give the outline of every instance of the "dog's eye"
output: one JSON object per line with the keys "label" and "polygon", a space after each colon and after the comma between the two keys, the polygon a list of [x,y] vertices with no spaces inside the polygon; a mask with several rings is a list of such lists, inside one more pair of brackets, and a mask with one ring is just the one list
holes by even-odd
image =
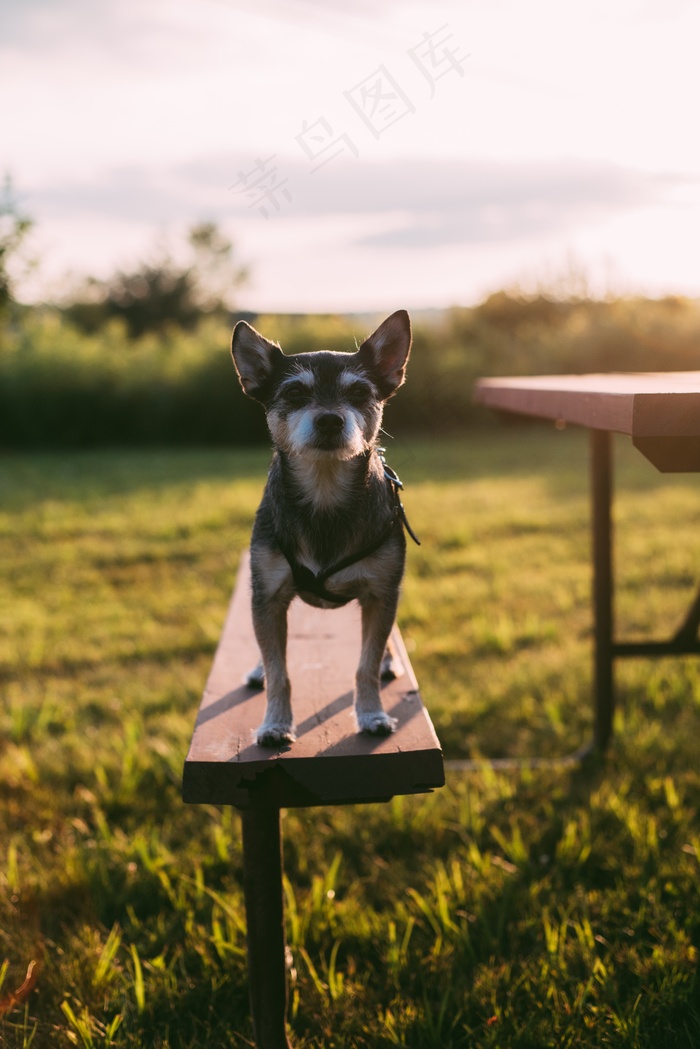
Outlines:
{"label": "dog's eye", "polygon": [[292,404],[297,404],[305,402],[308,398],[310,392],[308,387],[301,382],[293,382],[284,386],[282,393],[285,399]]}
{"label": "dog's eye", "polygon": [[348,384],[345,393],[352,404],[361,406],[367,403],[370,395],[370,390],[367,384],[360,381]]}

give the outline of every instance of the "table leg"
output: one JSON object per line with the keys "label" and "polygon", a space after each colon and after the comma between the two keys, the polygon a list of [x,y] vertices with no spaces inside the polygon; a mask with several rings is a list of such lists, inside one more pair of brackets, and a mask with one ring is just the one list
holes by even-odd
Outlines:
{"label": "table leg", "polygon": [[592,506],[593,574],[594,650],[594,708],[595,714],[594,743],[601,752],[605,750],[612,734],[614,710],[613,647],[613,586],[611,510],[612,490],[611,435],[608,431],[591,430],[591,482]]}
{"label": "table leg", "polygon": [[262,808],[241,812],[243,835],[243,873],[246,913],[250,1001],[257,1049],[290,1049],[285,1026],[287,999],[280,818],[279,808],[274,807]]}

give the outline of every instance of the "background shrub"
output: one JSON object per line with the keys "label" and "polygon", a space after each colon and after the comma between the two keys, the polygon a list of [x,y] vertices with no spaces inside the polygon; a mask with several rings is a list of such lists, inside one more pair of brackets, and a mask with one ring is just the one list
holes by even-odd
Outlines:
{"label": "background shrub", "polygon": [[[193,332],[172,325],[133,339],[121,319],[111,319],[94,333],[80,331],[62,311],[34,308],[17,311],[0,325],[0,448],[152,444],[257,444],[268,440],[260,407],[242,396],[228,352],[232,323],[219,316],[203,316]],[[478,376],[491,375],[621,371],[694,370],[700,367],[700,301],[680,298],[597,301],[585,299],[555,300],[542,295],[526,298],[499,291],[474,308],[456,308],[416,322],[408,383],[390,404],[385,419],[388,431],[395,434],[453,432],[485,422],[491,416],[473,405],[473,385]],[[350,352],[381,318],[329,316],[247,315],[266,336],[280,342],[287,354],[324,349]]]}

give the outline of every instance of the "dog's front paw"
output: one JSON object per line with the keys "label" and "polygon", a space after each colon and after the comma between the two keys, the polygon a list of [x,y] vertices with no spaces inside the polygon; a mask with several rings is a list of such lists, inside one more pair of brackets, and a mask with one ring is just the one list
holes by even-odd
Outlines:
{"label": "dog's front paw", "polygon": [[389,735],[396,730],[398,723],[397,719],[390,716],[382,710],[368,712],[357,712],[357,719],[358,728],[360,732],[380,736],[384,736]]}
{"label": "dog's front paw", "polygon": [[259,746],[268,747],[274,747],[286,744],[291,744],[296,740],[296,736],[293,726],[287,723],[281,722],[274,722],[268,723],[264,722],[256,731],[255,736],[255,741]]}

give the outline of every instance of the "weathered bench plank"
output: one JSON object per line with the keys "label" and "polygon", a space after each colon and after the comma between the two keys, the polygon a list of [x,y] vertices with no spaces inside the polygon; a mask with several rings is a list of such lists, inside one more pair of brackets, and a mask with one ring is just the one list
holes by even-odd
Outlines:
{"label": "weathered bench plank", "polygon": [[266,699],[264,691],[241,684],[259,659],[250,614],[250,580],[248,556],[244,555],[223,631],[203,697],[184,770],[183,800],[192,803],[230,804],[242,809],[260,806],[290,807],[388,800],[392,795],[428,792],[444,784],[443,752],[419,694],[418,686],[398,628],[394,627],[391,644],[403,663],[403,675],[382,685],[383,707],[399,721],[397,731],[386,738],[357,734],[352,711],[354,674],[359,657],[361,633],[360,610],[356,602],[334,610],[315,609],[295,599],[289,611],[288,663],[298,741],[288,747],[264,748],[253,743],[253,731],[262,721]]}

